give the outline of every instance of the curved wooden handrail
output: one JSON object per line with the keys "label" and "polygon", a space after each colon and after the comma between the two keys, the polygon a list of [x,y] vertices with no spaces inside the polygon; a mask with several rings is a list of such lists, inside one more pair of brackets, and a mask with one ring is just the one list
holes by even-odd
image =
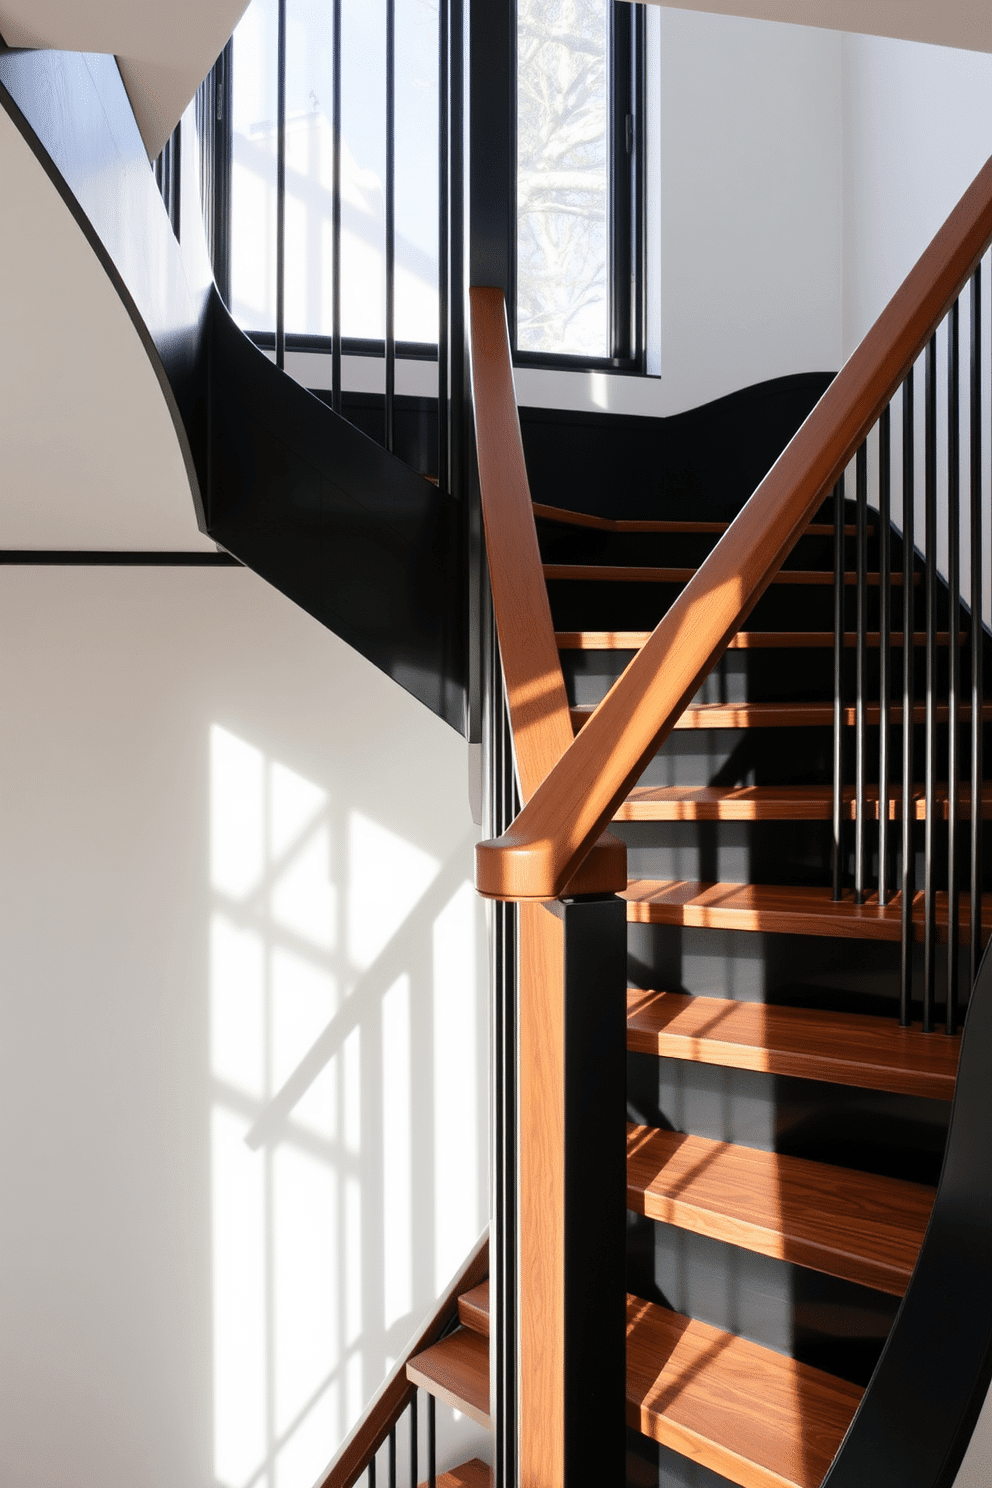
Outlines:
{"label": "curved wooden handrail", "polygon": [[[539,548],[514,390],[504,296],[499,289],[480,287],[470,289],[472,372],[479,472],[491,587],[521,799],[529,801],[573,743],[573,731]],[[608,832],[567,886],[569,893],[614,892],[626,887],[626,847]]]}
{"label": "curved wooden handrail", "polygon": [[[954,301],[992,239],[992,160],[986,163],[884,311],[721,540],[503,836],[477,846],[477,888],[488,897],[507,900],[550,899],[560,894],[708,673],[776,573]],[[477,423],[485,424],[489,410],[477,410]]]}
{"label": "curved wooden handrail", "polygon": [[489,1270],[488,1229],[477,1244],[437,1305],[435,1312],[397,1362],[382,1386],[350,1433],[318,1483],[318,1488],[352,1488],[415,1395],[417,1387],[407,1378],[407,1364],[415,1356],[439,1340],[457,1317],[458,1298],[487,1278]]}

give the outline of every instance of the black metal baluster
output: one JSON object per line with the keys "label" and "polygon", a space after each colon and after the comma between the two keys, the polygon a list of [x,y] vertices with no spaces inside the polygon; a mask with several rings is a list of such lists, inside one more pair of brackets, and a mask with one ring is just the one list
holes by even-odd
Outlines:
{"label": "black metal baluster", "polygon": [[368,1482],[368,1488],[376,1488],[376,1468],[377,1464],[375,1454],[369,1460],[367,1472]]}
{"label": "black metal baluster", "polygon": [[276,172],[276,270],[275,358],[277,367],[283,369],[285,365],[285,225],[286,173],[286,0],[278,0],[277,13],[277,149]]}
{"label": "black metal baluster", "polygon": [[419,1483],[419,1461],[418,1416],[419,1392],[415,1391],[409,1407],[410,1427],[410,1488],[416,1488]]}
{"label": "black metal baluster", "polygon": [[908,1028],[912,1018],[913,948],[913,908],[915,896],[914,801],[914,733],[913,726],[915,654],[915,499],[914,371],[911,367],[902,388],[903,582],[903,636],[902,772],[901,953],[900,1025]]}
{"label": "black metal baluster", "polygon": [[439,490],[448,491],[450,482],[448,385],[449,377],[449,258],[449,214],[450,116],[449,109],[450,63],[449,13],[448,0],[439,0],[438,136],[439,140],[438,204],[439,208],[438,263],[438,372],[437,397],[438,419],[438,448],[437,457]]}
{"label": "black metal baluster", "polygon": [[854,903],[864,904],[866,890],[866,784],[867,750],[866,730],[867,695],[867,443],[862,443],[856,455],[856,506],[857,516],[856,557],[857,579],[856,630],[856,751],[855,786],[855,878]]}
{"label": "black metal baluster", "polygon": [[845,530],[844,476],[834,486],[833,512],[834,516],[834,717],[833,740],[833,847],[832,851],[833,899],[838,902],[842,896],[844,832],[843,799],[843,744],[844,740],[843,697],[843,676],[845,605],[845,574],[844,570]]}
{"label": "black metal baluster", "polygon": [[979,264],[972,278],[971,313],[971,455],[971,678],[972,732],[970,846],[971,864],[970,982],[974,986],[982,952],[982,833],[983,747],[983,641],[982,608],[983,577],[982,444],[981,303],[981,268]]}
{"label": "black metal baluster", "polygon": [[392,451],[394,444],[395,350],[395,0],[386,0],[386,146],[385,179],[385,398],[384,443],[386,450]]}
{"label": "black metal baluster", "polygon": [[396,1431],[395,1426],[389,1431],[388,1442],[388,1488],[397,1488],[397,1476],[396,1472],[397,1462],[396,1439]]}
{"label": "black metal baluster", "polygon": [[890,486],[891,480],[891,424],[890,409],[887,405],[881,416],[879,428],[879,583],[880,587],[879,684],[880,713],[879,724],[879,781],[878,902],[881,907],[888,903],[890,874],[889,855],[890,829],[889,822],[890,800],[891,603],[891,551],[890,544],[891,510]]}
{"label": "black metal baluster", "polygon": [[342,408],[342,341],[341,308],[342,281],[341,266],[341,172],[342,114],[342,0],[332,0],[332,61],[333,83],[332,152],[332,253],[331,302],[332,341],[331,360],[331,408],[340,415]]}
{"label": "black metal baluster", "polygon": [[959,708],[960,544],[959,301],[950,310],[948,326],[948,502],[948,779],[947,783],[948,933],[946,1027],[949,1034],[956,1032],[959,953],[959,921],[957,839],[959,804]]}
{"label": "black metal baluster", "polygon": [[936,334],[928,342],[925,357],[925,529],[926,687],[925,760],[924,944],[923,1032],[933,1032],[936,976],[936,897],[934,880],[935,856],[935,799],[937,732],[936,727],[936,622],[937,592],[936,552],[937,532]]}
{"label": "black metal baluster", "polygon": [[427,1401],[427,1428],[428,1488],[436,1488],[436,1404],[434,1394],[428,1394]]}

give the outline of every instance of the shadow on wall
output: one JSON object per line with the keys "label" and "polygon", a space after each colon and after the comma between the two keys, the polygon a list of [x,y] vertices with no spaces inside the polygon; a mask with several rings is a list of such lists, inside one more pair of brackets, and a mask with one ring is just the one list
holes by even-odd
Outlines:
{"label": "shadow on wall", "polygon": [[[12,1221],[4,1241],[0,1479],[16,1488],[56,1485],[71,1458],[77,1488],[176,1488],[309,1488],[479,1235],[486,1218],[486,1027],[480,909],[470,882],[472,841],[463,740],[245,570],[16,572],[0,600],[9,645],[3,668],[14,721],[6,736],[3,862],[5,1026],[0,1072],[8,1107],[1,1175]],[[482,1447],[476,1427],[439,1416],[439,1462],[457,1461]]]}

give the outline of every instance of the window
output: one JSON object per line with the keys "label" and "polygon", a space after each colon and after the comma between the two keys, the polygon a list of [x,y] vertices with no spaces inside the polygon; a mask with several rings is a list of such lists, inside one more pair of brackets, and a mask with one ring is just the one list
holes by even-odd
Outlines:
{"label": "window", "polygon": [[644,345],[643,267],[644,79],[643,7],[609,0],[519,0],[517,32],[516,358],[520,362],[643,369]]}
{"label": "window", "polygon": [[[286,331],[298,343],[320,344],[332,335],[334,80],[332,6],[325,0],[286,0]],[[341,332],[348,350],[383,350],[386,298],[386,0],[341,0]],[[395,334],[401,349],[436,347],[438,320],[438,0],[403,0],[395,5],[396,91],[395,114]],[[253,333],[272,331],[275,323],[277,88],[276,54],[277,0],[253,0],[233,38],[232,312],[241,325]]]}

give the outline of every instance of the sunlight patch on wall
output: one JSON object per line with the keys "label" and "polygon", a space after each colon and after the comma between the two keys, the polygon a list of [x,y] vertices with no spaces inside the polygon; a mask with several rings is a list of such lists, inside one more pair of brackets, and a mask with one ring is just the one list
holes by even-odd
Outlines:
{"label": "sunlight patch on wall", "polygon": [[474,892],[466,880],[468,840],[446,862],[218,724],[210,729],[210,1046],[213,1140],[212,1163],[215,1473],[217,1488],[310,1488],[479,1234]]}

